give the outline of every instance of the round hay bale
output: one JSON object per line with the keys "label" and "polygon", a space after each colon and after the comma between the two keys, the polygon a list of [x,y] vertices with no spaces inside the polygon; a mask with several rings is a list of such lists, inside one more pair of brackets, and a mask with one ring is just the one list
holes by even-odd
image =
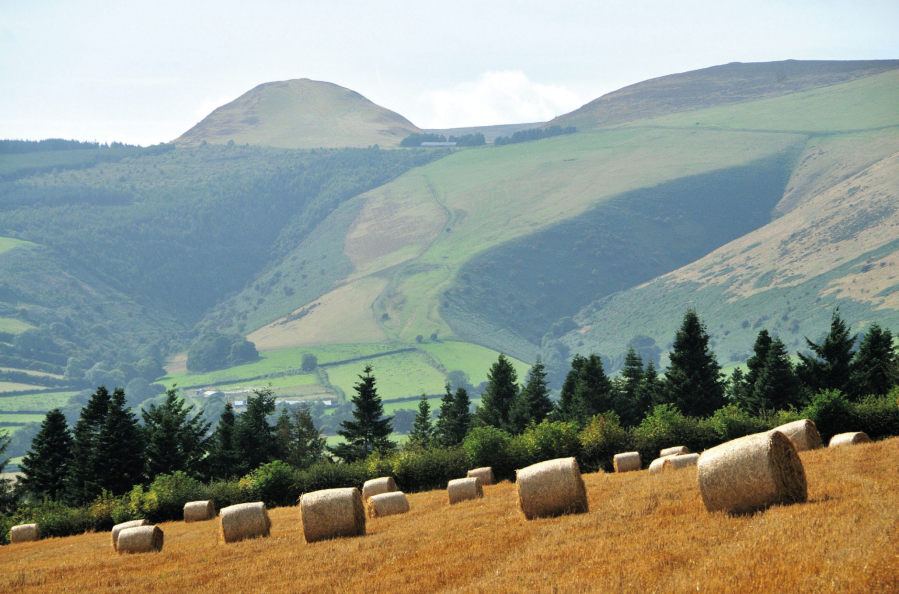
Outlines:
{"label": "round hay bale", "polygon": [[666,448],[661,450],[659,457],[663,458],[667,456],[683,454],[688,454],[690,453],[689,449],[685,446],[673,446],[675,447]]}
{"label": "round hay bale", "polygon": [[363,485],[362,496],[365,501],[372,496],[384,493],[396,492],[397,488],[394,479],[391,477],[382,477],[366,481]]}
{"label": "round hay bale", "polygon": [[586,491],[576,459],[572,457],[541,462],[517,471],[517,489],[519,506],[528,521],[539,517],[548,517],[568,514],[588,512],[588,505]]}
{"label": "round hay bale", "polygon": [[117,551],[119,554],[128,553],[137,553],[158,552],[162,550],[164,542],[164,532],[157,526],[139,526],[124,529],[119,533],[117,543]]}
{"label": "round hay bale", "polygon": [[407,513],[410,510],[408,501],[404,493],[397,491],[398,492],[384,493],[372,496],[366,503],[367,514],[369,518],[375,518]]}
{"label": "round hay bale", "polygon": [[13,544],[28,542],[32,542],[40,540],[40,532],[38,524],[33,523],[31,524],[25,524],[12,527],[10,534],[10,543]]}
{"label": "round hay bale", "polygon": [[773,430],[763,433],[751,435],[734,440],[705,451],[700,457],[698,463],[698,481],[703,501],[708,511],[723,511],[734,514],[748,513],[777,504],[789,504],[807,501],[807,484],[804,469],[793,442],[781,431]]}
{"label": "round hay bale", "polygon": [[787,436],[794,444],[798,451],[803,451],[817,449],[823,447],[823,443],[815,425],[810,419],[802,419],[774,428],[775,431],[779,431]]}
{"label": "round hay bale", "polygon": [[613,464],[615,472],[618,473],[641,470],[642,464],[639,452],[628,452],[615,455],[613,460]]}
{"label": "round hay bale", "polygon": [[829,445],[830,448],[867,443],[871,443],[872,440],[863,432],[852,432],[848,433],[838,434],[831,438]]}
{"label": "round hay bale", "polygon": [[662,457],[653,460],[649,466],[649,474],[656,474],[662,472],[664,464],[666,460],[672,457],[676,457],[678,454],[671,455]]}
{"label": "round hay bale", "polygon": [[225,543],[230,543],[252,538],[266,537],[270,535],[271,522],[263,502],[254,502],[229,506],[220,510],[221,525],[222,535]]}
{"label": "round hay bale", "polygon": [[676,471],[685,468],[691,468],[696,466],[699,458],[699,454],[687,454],[683,455],[677,455],[671,456],[665,459],[662,465],[662,472]]}
{"label": "round hay bale", "polygon": [[467,478],[478,478],[480,481],[482,486],[486,486],[493,485],[495,481],[492,467],[483,467],[467,471]]}
{"label": "round hay bale", "polygon": [[338,537],[362,536],[366,534],[366,519],[362,496],[357,488],[336,488],[303,494],[300,500],[301,518],[305,539],[307,543]]}
{"label": "round hay bale", "polygon": [[216,515],[214,504],[210,499],[203,501],[199,501],[189,502],[185,504],[183,512],[183,518],[185,523],[190,523],[195,522],[206,521],[214,519]]}
{"label": "round hay bale", "polygon": [[137,527],[148,526],[149,522],[145,519],[139,519],[117,524],[113,527],[111,535],[112,539],[112,545],[114,550],[117,550],[117,541],[121,531],[125,529]]}
{"label": "round hay bale", "polygon": [[469,478],[465,478],[450,480],[448,483],[447,489],[450,505],[465,501],[483,497],[483,491],[481,483],[479,479],[474,476]]}

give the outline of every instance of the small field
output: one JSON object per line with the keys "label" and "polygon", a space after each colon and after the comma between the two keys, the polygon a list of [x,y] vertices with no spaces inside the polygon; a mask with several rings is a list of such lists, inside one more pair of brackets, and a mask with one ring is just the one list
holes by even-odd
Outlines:
{"label": "small field", "polygon": [[37,394],[33,394],[16,396],[8,396],[0,398],[0,413],[4,413],[24,411],[48,411],[54,408],[61,407],[67,404],[70,397],[78,393],[71,391],[65,392],[42,392]]}
{"label": "small field", "polygon": [[[0,317],[0,332],[5,332],[13,334],[18,334],[34,327],[26,322],[13,318]],[[20,241],[15,239],[0,237],[0,254],[20,245],[27,245],[27,242]]]}
{"label": "small field", "polygon": [[367,521],[367,536],[305,544],[297,507],[274,509],[272,538],[227,545],[219,541],[217,521],[191,524],[165,523],[165,550],[157,554],[118,556],[110,548],[108,532],[9,546],[0,555],[0,587],[17,592],[71,591],[84,592],[376,592],[768,592],[896,592],[899,578],[899,438],[869,445],[801,453],[809,484],[809,502],[740,517],[708,513],[703,506],[693,471],[651,476],[646,472],[584,475],[591,511],[581,515],[526,521],[518,510],[515,486],[508,482],[485,488],[485,498],[449,507],[443,490],[409,495],[411,511],[405,515]]}
{"label": "small field", "polygon": [[[431,366],[422,352],[407,352],[367,361],[358,361],[353,363],[327,368],[328,377],[331,384],[340,387],[349,398],[354,394],[353,386],[359,382],[358,378],[367,364],[371,364],[375,378],[379,396],[385,400],[419,395],[423,393],[435,394],[444,392],[445,379],[444,374]],[[412,408],[416,405],[412,403],[407,408]]]}

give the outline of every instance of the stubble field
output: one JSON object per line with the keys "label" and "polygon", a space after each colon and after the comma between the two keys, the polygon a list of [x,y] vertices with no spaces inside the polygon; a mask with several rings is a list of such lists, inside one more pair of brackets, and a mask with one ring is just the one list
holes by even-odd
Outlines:
{"label": "stubble field", "polygon": [[305,544],[296,507],[272,510],[272,537],[225,546],[218,538],[218,521],[195,524],[163,523],[166,543],[162,553],[118,557],[111,549],[107,532],[0,548],[0,588],[6,592],[308,592],[581,592],[893,592],[899,588],[899,438],[869,445],[801,453],[809,484],[809,503],[738,517],[705,512],[693,471],[651,476],[646,472],[584,475],[591,510],[588,514],[527,522],[518,511],[514,484],[505,483],[485,488],[485,498],[449,507],[443,490],[410,495],[411,513],[368,521],[368,536]]}

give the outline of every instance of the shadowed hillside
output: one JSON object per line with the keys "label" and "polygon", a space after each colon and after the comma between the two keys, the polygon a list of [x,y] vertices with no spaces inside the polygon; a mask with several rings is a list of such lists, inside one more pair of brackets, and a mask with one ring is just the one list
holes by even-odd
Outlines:
{"label": "shadowed hillside", "polygon": [[300,79],[287,81],[266,83],[258,86],[231,102],[218,108],[173,142],[184,145],[196,145],[203,141],[215,144],[224,144],[232,141],[237,144],[264,145],[285,148],[338,148],[351,147],[362,148],[377,144],[383,146],[394,146],[411,133],[420,131],[416,126],[400,115],[373,103],[358,93],[331,83]]}

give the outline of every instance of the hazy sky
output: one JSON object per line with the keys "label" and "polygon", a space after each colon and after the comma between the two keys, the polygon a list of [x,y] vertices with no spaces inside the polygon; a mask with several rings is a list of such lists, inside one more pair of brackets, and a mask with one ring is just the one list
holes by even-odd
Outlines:
{"label": "hazy sky", "polygon": [[653,2],[503,1],[265,1],[73,1],[0,0],[0,138],[69,138],[149,144],[174,139],[214,109],[263,82],[299,78],[322,80],[345,86],[405,116],[422,128],[541,121],[571,110],[604,93],[648,78],[736,61],[747,62],[789,59],[899,59],[899,0],[873,1],[745,2],[677,0]]}

